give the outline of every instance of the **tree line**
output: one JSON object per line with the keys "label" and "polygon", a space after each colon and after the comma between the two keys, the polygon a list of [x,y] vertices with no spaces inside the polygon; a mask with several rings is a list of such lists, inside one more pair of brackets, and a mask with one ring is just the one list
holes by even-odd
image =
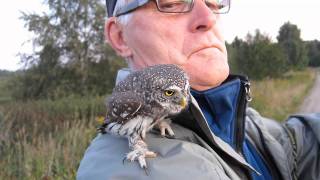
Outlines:
{"label": "tree line", "polygon": [[24,67],[21,73],[14,78],[9,85],[12,90],[12,96],[16,99],[24,99],[22,100],[45,98],[54,99],[72,95],[85,96],[89,94],[96,95],[103,95],[111,92],[111,88],[114,84],[114,77],[117,70],[125,65],[124,61],[119,58],[107,44],[104,39],[105,1],[99,0],[81,0],[77,1],[71,0],[45,0],[43,4],[48,6],[49,11],[41,14],[33,13],[23,13],[21,18],[25,23],[25,27],[36,35],[32,40],[35,49],[33,53],[29,54],[20,54],[21,62]]}
{"label": "tree line", "polygon": [[12,73],[13,75],[13,72],[6,70],[0,70],[0,79],[2,77],[6,77],[11,75]]}
{"label": "tree line", "polygon": [[[47,98],[48,99],[54,99],[61,98],[72,95],[80,96],[93,95],[104,95],[111,92],[115,82],[115,76],[118,69],[125,66],[125,62],[114,53],[104,40],[104,19],[106,15],[104,0],[81,0],[77,1],[69,0],[45,0],[44,4],[48,6],[50,12],[43,12],[42,14],[30,13],[23,13],[21,19],[25,21],[25,27],[36,35],[32,40],[34,47],[34,52],[30,54],[20,54],[21,61],[25,67],[10,80],[9,87],[13,98],[22,100]],[[296,25],[287,22],[280,28],[276,43],[272,42],[270,38],[257,30],[254,35],[248,34],[245,39],[235,38],[231,44],[227,44],[231,72],[245,74],[254,79],[261,79],[267,77],[279,77],[285,72],[292,69],[302,69],[308,66],[320,66],[320,42],[316,40],[315,41],[305,42],[300,38],[300,31]]]}
{"label": "tree line", "polygon": [[302,70],[309,66],[315,67],[320,65],[320,43],[318,40],[310,41],[303,41],[300,36],[300,30],[296,25],[286,22],[280,27],[278,36],[277,37],[277,42],[272,42],[271,38],[267,35],[262,33],[257,29],[253,35],[248,33],[244,40],[237,37],[234,40],[231,44],[227,44],[229,55],[229,60],[232,72],[248,75],[252,79],[257,79],[281,77],[286,72],[292,70]]}

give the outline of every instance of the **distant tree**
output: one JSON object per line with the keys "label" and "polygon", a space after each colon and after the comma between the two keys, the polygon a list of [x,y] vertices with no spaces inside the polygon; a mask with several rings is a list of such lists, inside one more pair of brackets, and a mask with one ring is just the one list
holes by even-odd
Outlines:
{"label": "distant tree", "polygon": [[233,73],[237,73],[238,71],[237,63],[235,59],[236,55],[237,57],[237,53],[236,51],[237,49],[230,44],[226,42],[226,46],[228,54],[228,61],[230,68],[230,72]]}
{"label": "distant tree", "polygon": [[0,70],[0,77],[10,76],[10,75],[14,73],[12,71],[4,70]]}
{"label": "distant tree", "polygon": [[241,39],[237,37],[235,37],[235,38],[231,44],[227,46],[229,63],[230,67],[231,73],[239,74],[243,73],[242,67],[246,65],[242,64],[243,62],[244,64],[244,59],[247,58],[247,43],[245,42]]}
{"label": "distant tree", "polygon": [[308,51],[309,65],[310,66],[315,67],[319,67],[320,65],[320,42],[317,40],[312,41],[306,42],[306,46]]}
{"label": "distant tree", "polygon": [[236,38],[231,45],[235,49],[236,55],[233,57],[239,73],[247,75],[254,79],[261,79],[267,77],[279,77],[286,69],[285,65],[286,61],[286,57],[279,45],[272,43],[269,37],[266,35],[261,34],[257,29],[254,35],[248,34],[245,41]]}
{"label": "distant tree", "polygon": [[292,24],[289,22],[287,22],[280,27],[279,34],[277,38],[279,44],[287,55],[287,63],[290,68],[298,69],[302,69],[306,67],[308,65],[308,61],[307,52],[304,44],[300,36],[300,31],[296,25]]}
{"label": "distant tree", "polygon": [[23,13],[22,19],[24,20],[28,29],[36,35],[33,41],[36,51],[31,54],[21,54],[21,61],[25,64],[26,70],[18,80],[20,85],[28,83],[32,87],[22,86],[21,93],[26,98],[56,98],[74,93],[80,95],[93,94],[97,94],[101,95],[110,92],[114,82],[116,70],[125,65],[124,61],[117,57],[111,48],[105,43],[104,34],[105,1],[99,0],[81,0],[77,1],[71,0],[45,0],[44,3],[49,7],[49,11],[41,14],[31,14]]}

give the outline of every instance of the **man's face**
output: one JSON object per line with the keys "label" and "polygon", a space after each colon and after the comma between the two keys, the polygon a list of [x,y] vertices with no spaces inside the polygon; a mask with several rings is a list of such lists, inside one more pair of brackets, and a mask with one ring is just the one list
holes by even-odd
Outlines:
{"label": "man's face", "polygon": [[229,67],[227,61],[227,54],[223,36],[221,35],[220,15],[212,13],[211,11],[202,0],[195,0],[194,6],[191,12],[182,14],[178,14],[162,13],[158,11],[155,3],[151,2],[137,10],[127,25],[123,30],[123,37],[131,51],[132,60],[132,64],[135,69],[140,69],[150,65],[161,64],[176,64],[185,70],[189,76],[191,87],[197,90],[205,90],[219,85],[225,80],[229,73]]}

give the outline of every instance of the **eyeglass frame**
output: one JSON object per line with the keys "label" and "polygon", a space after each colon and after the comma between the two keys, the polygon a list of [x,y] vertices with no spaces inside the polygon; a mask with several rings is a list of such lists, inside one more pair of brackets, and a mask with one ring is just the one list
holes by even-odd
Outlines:
{"label": "eyeglass frame", "polygon": [[[196,0],[192,0],[192,3],[190,7],[187,11],[177,12],[170,12],[161,10],[158,5],[158,0],[133,0],[133,1],[129,3],[125,6],[118,9],[117,10],[114,14],[115,17],[118,17],[122,15],[127,14],[135,10],[151,1],[155,1],[156,3],[157,8],[159,12],[168,13],[187,13],[191,11],[192,11],[194,5],[194,1]],[[220,13],[214,12],[212,13],[219,14],[225,14],[229,12],[231,7],[231,0],[228,0],[229,4],[228,6],[228,10],[225,12]]]}

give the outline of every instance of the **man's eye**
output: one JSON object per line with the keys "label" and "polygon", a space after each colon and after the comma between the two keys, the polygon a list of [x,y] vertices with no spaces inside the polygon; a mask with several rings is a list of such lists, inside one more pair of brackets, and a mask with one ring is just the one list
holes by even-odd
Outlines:
{"label": "man's eye", "polygon": [[218,10],[223,8],[225,6],[221,4],[221,5],[217,3],[214,1],[215,2],[209,1],[205,1],[207,6],[208,7],[212,10]]}
{"label": "man's eye", "polygon": [[169,2],[164,2],[159,5],[159,8],[164,11],[171,11],[169,12],[173,11],[171,12],[179,11],[183,10],[187,5],[188,7],[188,3],[185,1],[171,1]]}

